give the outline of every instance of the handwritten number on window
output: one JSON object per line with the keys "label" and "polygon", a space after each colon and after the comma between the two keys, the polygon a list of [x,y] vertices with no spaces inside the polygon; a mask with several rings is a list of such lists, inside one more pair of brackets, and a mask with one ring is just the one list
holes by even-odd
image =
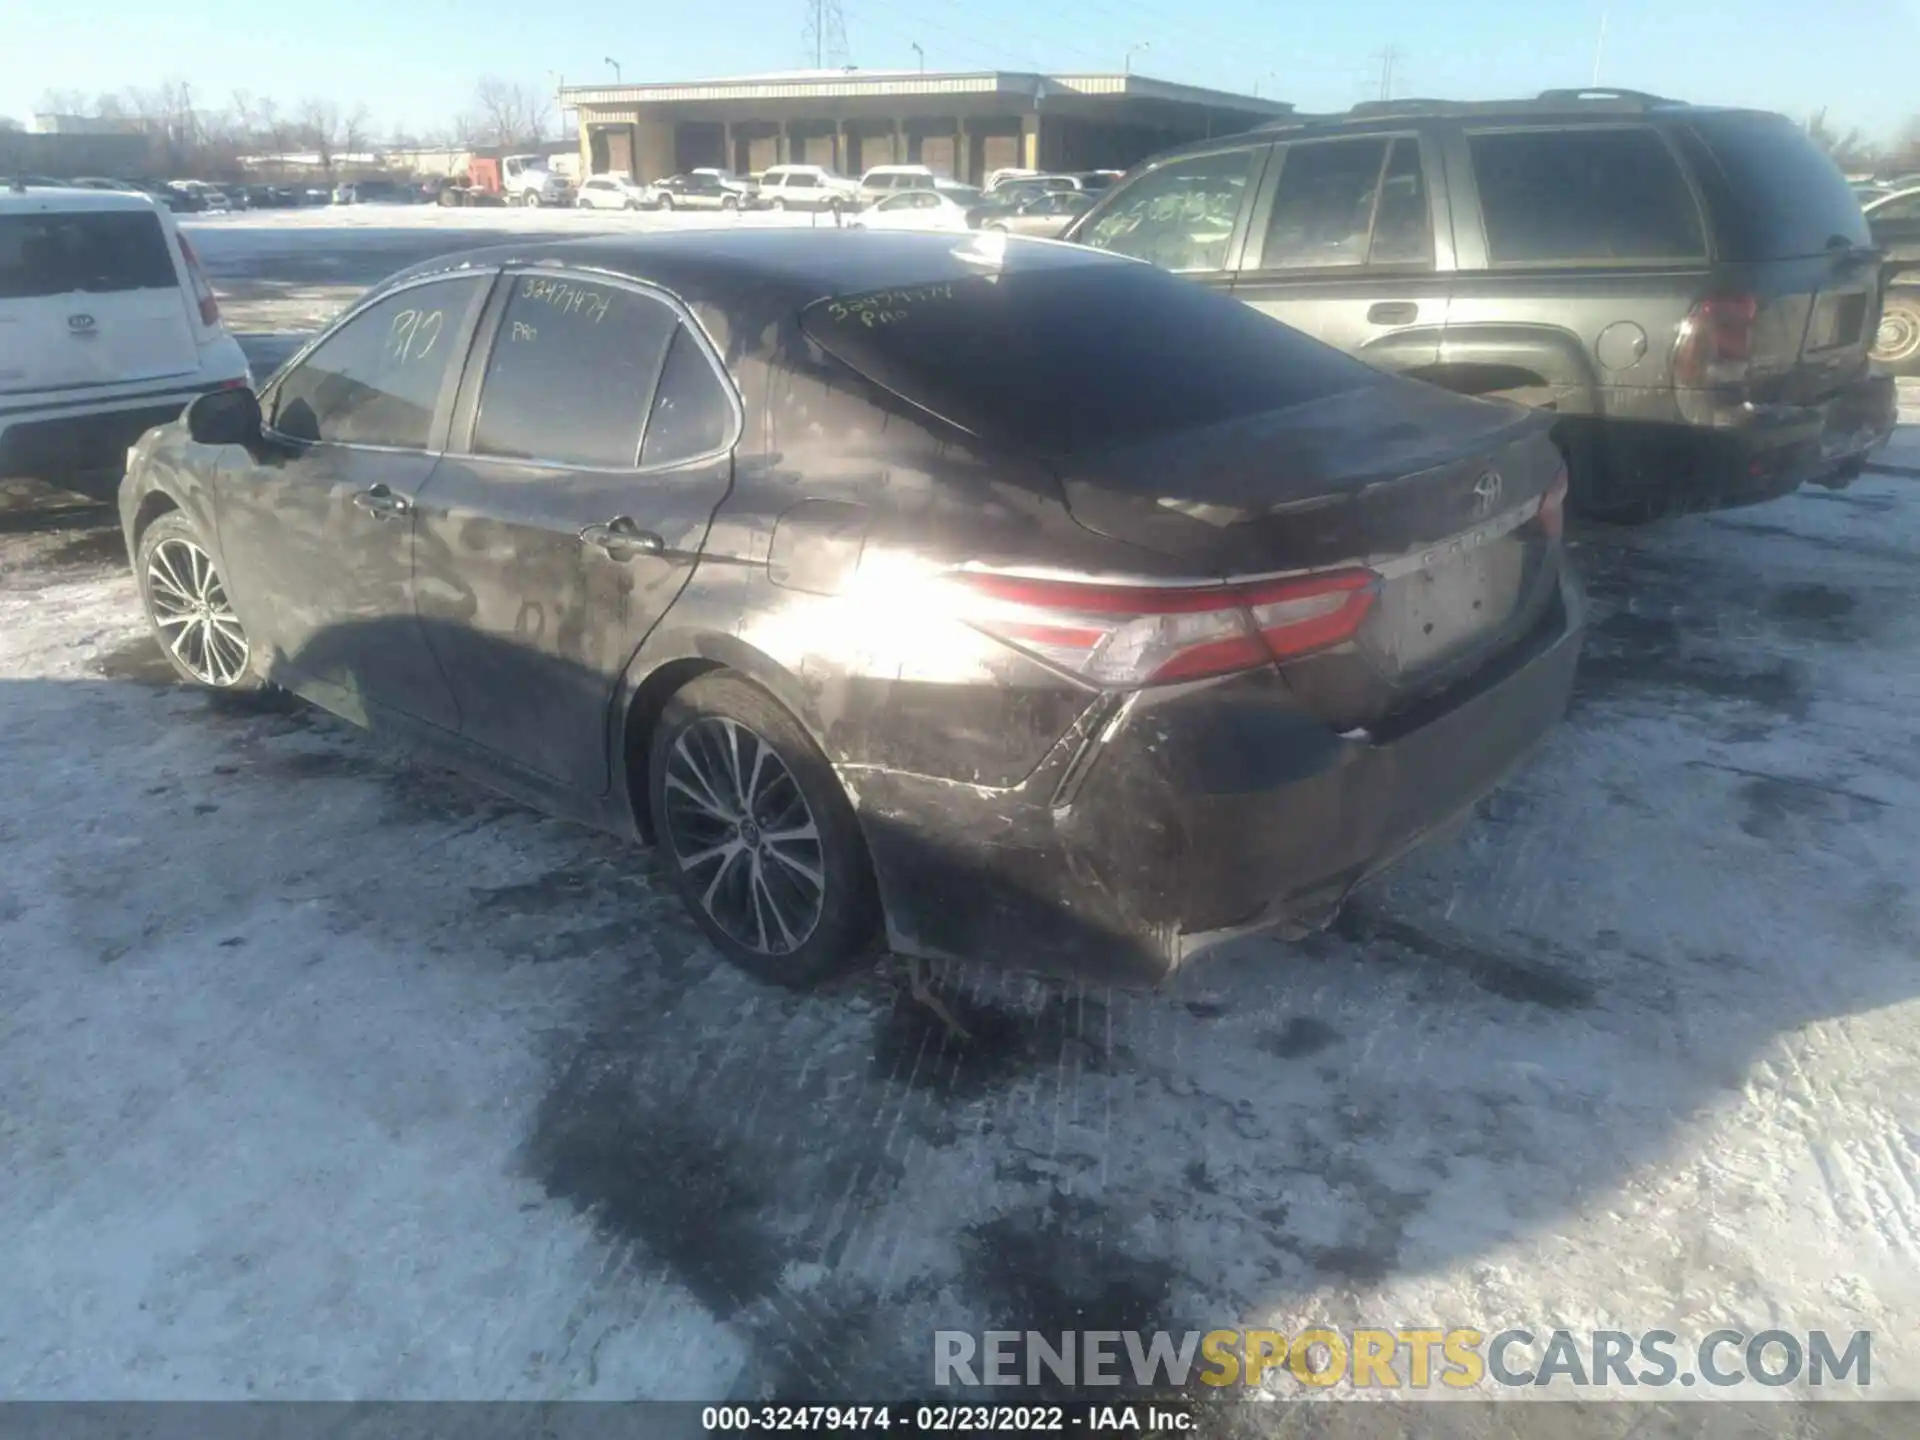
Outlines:
{"label": "handwritten number on window", "polygon": [[424,358],[433,351],[444,325],[444,310],[424,311],[407,309],[396,314],[391,324],[387,349],[388,360],[401,364]]}

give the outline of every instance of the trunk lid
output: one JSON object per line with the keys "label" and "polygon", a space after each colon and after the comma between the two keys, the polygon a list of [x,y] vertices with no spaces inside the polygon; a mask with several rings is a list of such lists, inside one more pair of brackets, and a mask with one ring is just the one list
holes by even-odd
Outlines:
{"label": "trunk lid", "polygon": [[1057,467],[1069,511],[1083,527],[1181,561],[1196,574],[1227,579],[1363,566],[1380,576],[1377,599],[1352,648],[1288,665],[1297,688],[1322,717],[1345,725],[1371,722],[1455,679],[1530,629],[1553,594],[1558,540],[1539,520],[1542,501],[1561,470],[1546,416],[1516,406],[1465,399],[1420,383],[1383,377],[1378,384],[1290,408],[1065,459]]}
{"label": "trunk lid", "polygon": [[135,382],[193,373],[199,366],[197,345],[183,287],[161,222],[151,210],[41,211],[0,215],[0,393],[20,393]]}

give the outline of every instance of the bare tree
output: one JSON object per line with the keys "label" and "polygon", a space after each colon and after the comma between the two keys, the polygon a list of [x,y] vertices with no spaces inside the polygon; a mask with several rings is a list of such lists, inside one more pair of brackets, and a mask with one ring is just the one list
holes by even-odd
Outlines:
{"label": "bare tree", "polygon": [[302,100],[292,128],[292,135],[300,144],[311,147],[315,152],[322,170],[331,178],[334,168],[336,155],[340,150],[341,119],[338,106],[333,102],[318,98]]}
{"label": "bare tree", "polygon": [[80,90],[68,89],[64,90],[49,90],[42,93],[36,108],[36,113],[87,116],[95,113],[94,103]]}
{"label": "bare tree", "polygon": [[545,137],[552,117],[551,98],[536,87],[516,84],[497,77],[485,77],[476,87],[473,113],[458,124],[467,143],[507,146],[536,142]]}
{"label": "bare tree", "polygon": [[20,132],[23,128],[21,122],[11,116],[0,116],[0,132]]}
{"label": "bare tree", "polygon": [[340,150],[349,155],[358,155],[365,151],[369,143],[370,118],[366,107],[360,104],[343,117],[340,127]]}
{"label": "bare tree", "polygon": [[1878,150],[1856,127],[1840,132],[1829,124],[1824,107],[1809,118],[1806,127],[1807,135],[1831,156],[1842,170],[1850,172],[1873,170],[1881,160]]}

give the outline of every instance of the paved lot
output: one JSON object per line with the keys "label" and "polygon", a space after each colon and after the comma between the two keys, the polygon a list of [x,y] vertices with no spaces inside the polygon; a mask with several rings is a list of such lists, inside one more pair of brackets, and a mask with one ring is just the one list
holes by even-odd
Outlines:
{"label": "paved lot", "polygon": [[[943,976],[977,1041],[948,1040],[888,967],[810,998],[761,989],[718,963],[639,852],[526,812],[301,708],[214,704],[166,684],[105,513],[16,493],[0,520],[0,1276],[0,1396],[720,1397],[803,1390],[849,1398],[924,1392],[933,1328],[1117,1329],[1310,1324],[1875,1330],[1876,1393],[1920,1394],[1920,1016],[1919,481],[1877,474],[1849,490],[1580,541],[1596,612],[1591,654],[1568,726],[1465,830],[1371,889],[1332,933],[1298,947],[1251,941],[1155,995],[1052,986],[973,969]],[[367,236],[268,227],[262,215],[194,231],[241,330],[284,347],[296,305],[325,306],[445,238],[430,227]],[[1889,460],[1920,466],[1907,431]]]}

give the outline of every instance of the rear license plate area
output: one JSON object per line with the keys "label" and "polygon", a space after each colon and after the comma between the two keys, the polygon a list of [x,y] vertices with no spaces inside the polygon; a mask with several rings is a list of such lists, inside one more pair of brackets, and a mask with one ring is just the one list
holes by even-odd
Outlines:
{"label": "rear license plate area", "polygon": [[1526,546],[1518,537],[1508,536],[1465,552],[1429,568],[1391,579],[1384,587],[1368,629],[1375,646],[1403,673],[1418,672],[1453,658],[1508,622],[1518,602],[1526,561]]}
{"label": "rear license plate area", "polygon": [[1805,350],[1816,352],[1851,346],[1859,343],[1864,331],[1868,296],[1863,292],[1822,294],[1817,301],[1810,321]]}

